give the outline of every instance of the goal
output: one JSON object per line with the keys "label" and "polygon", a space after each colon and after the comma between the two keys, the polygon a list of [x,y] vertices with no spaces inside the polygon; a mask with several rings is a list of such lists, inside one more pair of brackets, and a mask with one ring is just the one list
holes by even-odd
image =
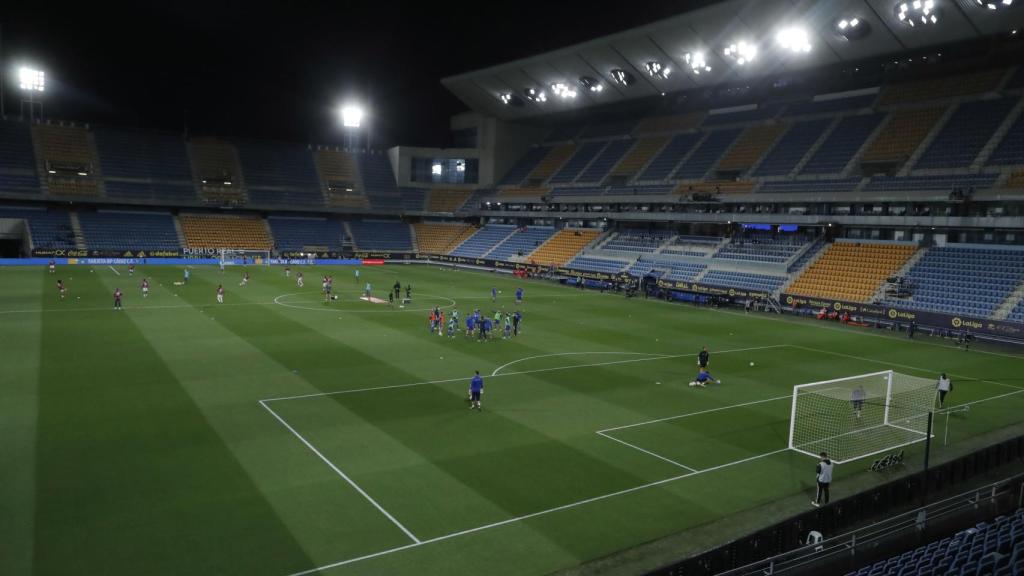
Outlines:
{"label": "goal", "polygon": [[927,438],[928,415],[935,408],[936,386],[932,380],[889,371],[878,372],[794,386],[793,390],[789,436],[789,449],[816,457],[821,452],[827,452],[833,461],[841,463],[881,453],[922,441]]}
{"label": "goal", "polygon": [[269,266],[271,260],[269,251],[264,250],[220,249],[220,263],[225,266],[234,265],[262,265]]}

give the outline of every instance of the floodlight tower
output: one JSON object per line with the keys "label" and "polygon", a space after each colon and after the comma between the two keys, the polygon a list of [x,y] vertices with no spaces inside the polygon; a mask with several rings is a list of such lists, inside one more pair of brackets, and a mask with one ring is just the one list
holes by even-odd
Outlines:
{"label": "floodlight tower", "polygon": [[45,90],[46,80],[44,71],[27,66],[23,66],[18,69],[18,76],[19,86],[22,95],[21,104],[21,115],[24,116],[25,106],[28,105],[29,119],[32,120],[35,118],[37,106],[40,119],[43,114],[43,105],[41,97]]}
{"label": "floodlight tower", "polygon": [[[368,132],[367,128],[363,126],[365,115],[364,109],[359,105],[350,103],[342,106],[340,110],[340,114],[345,140],[345,147],[351,149],[355,149],[359,147],[360,143],[360,135]],[[368,136],[366,144],[368,148]]]}

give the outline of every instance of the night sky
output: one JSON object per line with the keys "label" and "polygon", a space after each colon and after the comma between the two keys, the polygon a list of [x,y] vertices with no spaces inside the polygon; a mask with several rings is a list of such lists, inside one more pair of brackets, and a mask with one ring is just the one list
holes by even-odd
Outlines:
{"label": "night sky", "polygon": [[[668,17],[710,0],[649,0],[638,2],[392,2],[293,2],[183,2],[137,3],[115,9],[111,3],[84,3],[73,11],[58,11],[53,4],[5,2],[2,25],[3,59],[9,72],[22,63],[37,64],[49,74],[45,113],[48,117],[107,124],[182,131],[187,116],[189,133],[323,143],[340,142],[334,106],[349,97],[365,102],[371,113],[373,145],[446,145],[449,117],[467,108],[439,84],[441,78],[550,50]],[[8,71],[6,111],[17,115],[20,97]]]}

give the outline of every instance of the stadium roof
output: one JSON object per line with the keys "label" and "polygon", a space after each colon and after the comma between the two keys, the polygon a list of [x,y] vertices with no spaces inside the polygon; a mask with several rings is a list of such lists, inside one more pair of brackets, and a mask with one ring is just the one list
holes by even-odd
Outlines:
{"label": "stadium roof", "polygon": [[[1024,26],[1024,8],[1015,5],[994,10],[974,0],[873,0],[729,0],[637,28],[532,57],[442,79],[442,83],[473,110],[507,120],[578,109],[727,82],[931,48],[998,34],[1008,34]],[[775,40],[776,34],[787,26],[805,29],[812,48],[808,53],[793,53],[780,48]],[[760,49],[756,60],[741,66],[724,56],[724,47],[741,40],[755,43]],[[929,3],[936,22],[908,27],[898,16],[899,5],[906,2],[915,11]],[[856,18],[867,34],[852,41],[841,36],[836,29],[839,20]],[[696,74],[691,72],[684,55],[702,51],[711,70]],[[612,81],[610,75],[613,69],[625,70],[635,80],[627,87]],[[646,68],[651,61],[670,68],[668,77],[652,76]],[[603,87],[599,92],[588,90],[579,83],[582,76],[598,80]],[[559,83],[576,92],[571,98],[558,97],[551,87]],[[545,92],[545,102],[532,101],[524,91],[531,88]],[[513,95],[519,105],[503,104],[501,95]]]}

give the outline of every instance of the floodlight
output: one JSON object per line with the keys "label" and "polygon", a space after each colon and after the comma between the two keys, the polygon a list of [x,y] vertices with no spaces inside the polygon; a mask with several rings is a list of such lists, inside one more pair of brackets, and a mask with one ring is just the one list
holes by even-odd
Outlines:
{"label": "floodlight", "polygon": [[547,101],[546,93],[542,90],[538,90],[534,88],[527,88],[523,90],[527,99],[536,103],[543,103]]}
{"label": "floodlight", "polygon": [[757,58],[758,53],[758,49],[756,45],[750,42],[743,40],[727,45],[723,52],[726,57],[734,61],[737,65],[742,66],[751,62]]}
{"label": "floodlight", "polygon": [[1014,7],[1014,0],[974,0],[978,6],[986,8],[993,11],[1002,9],[1006,9]]}
{"label": "floodlight", "polygon": [[355,128],[359,128],[364,115],[364,112],[362,108],[356,105],[344,105],[341,110],[342,121],[344,127]]}
{"label": "floodlight", "polygon": [[803,28],[795,27],[789,27],[781,30],[776,34],[776,43],[784,50],[798,54],[807,53],[811,51],[811,46],[808,34]]}
{"label": "floodlight", "polygon": [[671,68],[658,61],[650,61],[645,64],[645,69],[651,77],[666,79],[668,78],[671,72]]}
{"label": "floodlight", "polygon": [[432,166],[431,171],[433,175],[441,175],[443,171],[443,165],[439,163],[433,163]]}
{"label": "floodlight", "polygon": [[635,78],[631,73],[619,68],[610,70],[611,79],[616,83],[627,87],[634,83]]}
{"label": "floodlight", "polygon": [[576,89],[572,88],[568,85],[562,82],[549,85],[553,94],[563,99],[574,99],[577,95]]}
{"label": "floodlight", "polygon": [[463,173],[465,172],[465,160],[457,160],[456,163],[456,172]]}
{"label": "floodlight", "polygon": [[581,86],[592,93],[599,93],[603,91],[604,85],[598,80],[589,76],[581,76],[578,81]]}
{"label": "floodlight", "polygon": [[935,4],[935,0],[913,0],[909,2],[901,2],[896,5],[895,10],[898,20],[909,27],[926,26],[932,24],[937,24],[939,17],[939,11]]}
{"label": "floodlight", "polygon": [[868,22],[861,18],[853,15],[849,15],[841,18],[835,22],[834,31],[837,35],[846,40],[850,41],[860,39],[868,35],[870,28]]}
{"label": "floodlight", "polygon": [[507,92],[499,94],[499,98],[502,103],[509,106],[520,107],[524,105],[523,100],[517,95],[510,92]]}
{"label": "floodlight", "polygon": [[45,91],[45,73],[41,70],[34,69],[29,67],[21,67],[19,70],[19,85],[22,90],[42,92]]}
{"label": "floodlight", "polygon": [[703,72],[709,72],[713,69],[707,64],[705,53],[698,51],[697,52],[687,53],[684,55],[684,59],[694,75],[699,75]]}

